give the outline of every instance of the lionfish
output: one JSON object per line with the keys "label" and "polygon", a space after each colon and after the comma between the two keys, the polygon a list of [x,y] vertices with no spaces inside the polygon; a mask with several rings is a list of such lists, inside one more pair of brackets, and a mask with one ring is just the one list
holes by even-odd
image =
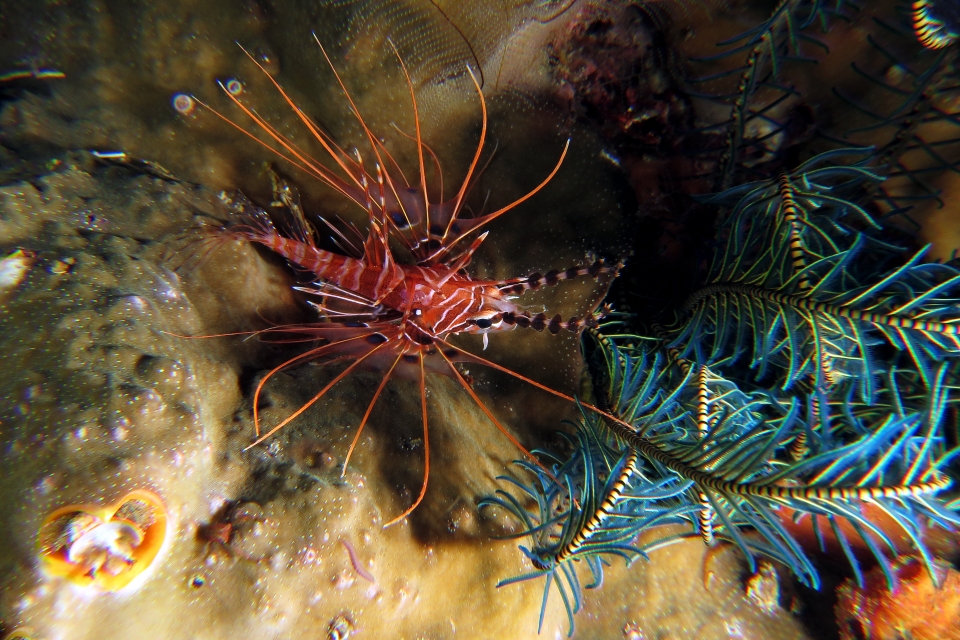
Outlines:
{"label": "lionfish", "polygon": [[[495,426],[526,456],[548,473],[486,406],[455,364],[470,363],[491,367],[569,401],[575,399],[450,343],[448,337],[461,334],[481,334],[486,349],[489,333],[522,327],[556,334],[565,329],[574,332],[596,326],[604,311],[596,304],[583,318],[529,312],[514,300],[524,292],[577,277],[614,278],[620,267],[598,259],[590,265],[502,280],[483,280],[472,277],[465,269],[489,232],[477,233],[486,225],[530,199],[547,185],[557,173],[569,149],[569,139],[551,172],[533,189],[507,206],[485,214],[464,217],[465,203],[473,178],[477,175],[487,133],[488,115],[482,88],[469,64],[466,70],[476,90],[482,117],[479,142],[460,188],[450,201],[432,202],[426,178],[425,153],[437,158],[421,137],[421,121],[411,76],[397,49],[393,48],[409,89],[415,127],[414,141],[419,165],[419,182],[408,185],[385,144],[371,131],[319,39],[313,35],[366,138],[373,161],[371,170],[357,149],[350,154],[312,120],[255,58],[243,50],[265,75],[343,175],[317,161],[247,105],[223,83],[218,83],[229,98],[262,132],[258,136],[206,104],[200,103],[220,118],[294,166],[322,182],[366,211],[368,230],[359,247],[322,217],[343,254],[318,247],[314,231],[297,204],[289,206],[290,219],[276,225],[269,215],[241,196],[225,197],[238,221],[224,229],[220,237],[237,238],[262,245],[280,256],[299,271],[306,271],[314,283],[296,288],[315,299],[309,302],[321,318],[315,323],[276,327],[266,330],[296,335],[299,341],[317,341],[317,345],[273,368],[259,381],[253,397],[253,417],[257,437],[250,447],[260,444],[313,406],[335,385],[361,366],[384,372],[352,440],[342,467],[344,471],[381,393],[393,374],[419,379],[425,461],[421,491],[411,506],[384,526],[401,521],[419,505],[427,492],[430,466],[426,381],[428,372],[453,377]],[[281,370],[322,359],[324,363],[353,361],[296,411],[264,433],[258,411],[259,397],[266,383]],[[391,239],[406,248],[416,264],[400,264],[390,247]]]}

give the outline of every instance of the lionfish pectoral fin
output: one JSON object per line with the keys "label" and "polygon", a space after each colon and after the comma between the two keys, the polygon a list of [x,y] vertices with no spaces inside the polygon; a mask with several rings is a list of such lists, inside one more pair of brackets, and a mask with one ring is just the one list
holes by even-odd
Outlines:
{"label": "lionfish pectoral fin", "polygon": [[195,98],[196,102],[222,120],[248,137],[297,168],[318,179],[351,200],[359,202],[356,189],[360,186],[353,173],[343,160],[344,152],[309,119],[296,105],[282,87],[251,54],[241,47],[247,55],[268,78],[284,99],[323,147],[356,183],[356,188],[352,186],[301,149],[289,138],[282,134],[253,110],[244,104],[221,83],[218,83],[231,101],[249,118],[287,153],[280,151],[207,104]]}
{"label": "lionfish pectoral fin", "polygon": [[378,399],[405,351],[401,351],[382,379],[371,400],[352,441],[344,460],[341,471],[341,479],[345,476],[346,470],[353,453],[358,443],[363,430]]}
{"label": "lionfish pectoral fin", "polygon": [[444,221],[437,221],[445,227],[440,245],[445,246],[454,223],[458,219],[464,200],[471,184],[471,179],[479,162],[485,142],[488,122],[488,117],[485,99],[480,85],[472,69],[467,65],[467,71],[476,89],[480,103],[482,115],[480,138],[473,158],[448,215],[448,219]]}
{"label": "lionfish pectoral fin", "polygon": [[[381,342],[360,356],[342,372],[339,374],[311,399],[269,431],[258,438],[244,449],[245,451],[261,443],[285,426],[304,412],[323,397],[329,390],[348,375],[367,358],[383,347],[388,342]],[[301,360],[305,353],[271,371],[271,375],[291,362]],[[259,397],[265,379],[258,385],[255,398]],[[315,352],[334,345],[326,345],[306,354],[313,354]],[[259,434],[259,425],[256,430]]]}
{"label": "lionfish pectoral fin", "polygon": [[[509,375],[539,389],[557,397],[562,398],[630,430],[631,432],[635,431],[635,427],[629,423],[613,414],[565,393],[559,391],[516,372],[508,368],[469,352],[448,342],[442,342],[445,346],[459,353],[463,361],[485,366]],[[438,352],[449,362],[448,356],[442,351]],[[550,478],[557,479],[551,473]]]}
{"label": "lionfish pectoral fin", "polygon": [[211,218],[211,220],[196,220],[194,224],[173,236],[165,242],[166,246],[159,257],[160,266],[179,276],[183,276],[202,269],[209,261],[217,250],[235,239],[231,234],[225,232],[226,227],[221,219]]}
{"label": "lionfish pectoral fin", "polygon": [[408,70],[405,63],[392,39],[388,38],[387,40],[394,52],[399,63],[407,84],[412,102],[415,130],[416,143],[420,178],[420,187],[422,192],[424,212],[426,217],[426,229],[429,230],[431,226],[429,195],[426,180],[426,173],[424,159],[424,146],[422,138],[421,127],[419,116],[419,107],[417,103],[414,87]]}
{"label": "lionfish pectoral fin", "polygon": [[[559,484],[559,479],[545,466],[506,429],[483,402],[457,369],[448,355],[442,349],[438,349],[438,353],[443,357],[455,378],[481,410],[510,441],[516,447],[548,476]],[[442,345],[452,347],[463,354],[472,355],[444,341],[439,341]]]}
{"label": "lionfish pectoral fin", "polygon": [[[452,236],[454,223],[458,220],[466,197],[474,183],[480,158],[485,144],[488,121],[486,105],[481,89],[472,70],[468,65],[467,70],[471,77],[477,90],[482,113],[480,137],[475,154],[468,169],[463,182],[455,197],[447,203],[443,201],[444,188],[442,172],[436,152],[419,137],[419,130],[413,135],[408,134],[394,124],[394,128],[403,136],[411,140],[431,156],[440,182],[440,202],[431,205],[427,200],[425,187],[423,184],[425,168],[421,162],[421,185],[424,201],[413,206],[409,201],[404,207],[404,199],[397,197],[401,210],[396,213],[397,219],[390,218],[401,239],[419,263],[427,262],[438,245],[442,247],[449,243],[451,238],[463,235],[459,230]],[[410,83],[411,95],[414,105],[415,116],[419,125],[416,101]],[[412,234],[412,238],[406,236]]]}
{"label": "lionfish pectoral fin", "polygon": [[379,223],[371,213],[369,221],[369,229],[367,237],[364,242],[364,261],[367,268],[374,269],[382,268],[393,263],[392,255],[387,238],[386,225]]}
{"label": "lionfish pectoral fin", "polygon": [[417,498],[411,506],[397,517],[385,524],[383,528],[387,528],[403,520],[417,508],[424,498],[427,490],[429,477],[430,465],[430,458],[429,435],[427,406],[425,376],[424,357],[422,349],[419,354],[420,374],[420,387],[421,403],[423,426],[424,450],[424,472],[421,490]]}
{"label": "lionfish pectoral fin", "polygon": [[[320,357],[329,351],[342,348],[344,343],[368,337],[373,332],[367,331],[358,335],[354,335],[344,339],[331,342],[307,351],[285,361],[268,372],[260,381],[255,390],[253,400],[253,415],[256,437],[260,438],[259,400],[262,390],[267,381],[283,369]],[[264,331],[278,330],[282,331],[286,328],[282,327]]]}
{"label": "lionfish pectoral fin", "polygon": [[[352,168],[348,167],[340,156],[336,156],[328,147],[333,146],[344,156],[348,156],[331,141],[322,138],[321,143],[334,156],[336,161],[355,183],[360,193],[345,193],[349,198],[367,210],[371,219],[376,221],[378,242],[389,252],[386,239],[388,226],[391,222],[383,209],[388,192],[400,204],[401,210],[404,209],[397,186],[388,172],[384,170],[386,166],[385,159],[397,164],[384,145],[371,130],[362,116],[358,107],[317,35],[313,33],[314,38],[350,106],[353,113],[362,129],[376,160],[378,193],[375,201],[370,192],[369,176],[363,168],[362,163],[351,160]],[[424,197],[427,198],[425,178],[422,170],[423,166],[422,149],[420,145],[420,129],[416,106],[414,101],[415,118],[417,122],[417,135]],[[374,234],[373,224],[371,226],[368,242]],[[403,211],[403,215],[409,219],[407,212]]]}

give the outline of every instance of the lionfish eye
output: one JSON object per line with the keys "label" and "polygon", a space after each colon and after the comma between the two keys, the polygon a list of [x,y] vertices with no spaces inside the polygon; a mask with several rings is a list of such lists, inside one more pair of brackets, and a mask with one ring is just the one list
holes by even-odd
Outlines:
{"label": "lionfish eye", "polygon": [[489,318],[480,318],[473,321],[477,326],[482,329],[490,328],[493,324]]}

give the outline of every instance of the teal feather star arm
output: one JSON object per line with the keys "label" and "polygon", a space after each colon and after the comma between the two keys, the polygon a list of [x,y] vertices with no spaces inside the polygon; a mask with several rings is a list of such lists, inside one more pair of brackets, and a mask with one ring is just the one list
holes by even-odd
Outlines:
{"label": "teal feather star arm", "polygon": [[724,140],[717,160],[718,170],[714,175],[716,188],[725,188],[731,185],[738,174],[756,174],[756,167],[770,161],[775,154],[768,146],[770,141],[785,135],[789,125],[777,117],[777,111],[798,93],[783,77],[782,69],[787,64],[814,64],[830,50],[820,35],[828,32],[832,23],[847,17],[857,6],[848,1],[802,0],[781,0],[773,8],[766,20],[738,35],[717,44],[723,51],[714,55],[696,58],[690,61],[703,65],[738,57],[743,60],[739,66],[688,79],[688,83],[703,90],[690,94],[730,108],[729,120],[702,131],[718,130],[723,132]]}
{"label": "teal feather star arm", "polygon": [[[958,452],[945,450],[941,425],[950,390],[943,384],[947,366],[941,365],[934,377],[923,409],[910,409],[898,396],[884,403],[894,411],[859,404],[847,408],[847,414],[860,413],[862,434],[847,426],[811,429],[803,420],[797,398],[784,402],[765,392],[746,393],[710,371],[704,377],[705,384],[693,384],[689,373],[683,375],[678,386],[686,390],[672,394],[684,419],[667,419],[651,422],[606,421],[607,427],[667,477],[671,472],[683,480],[693,482],[688,491],[690,501],[706,502],[719,522],[713,535],[737,544],[752,563],[755,554],[767,555],[791,568],[800,580],[815,587],[820,584],[816,569],[785,523],[810,517],[817,527],[828,526],[841,544],[859,581],[863,577],[846,532],[851,530],[887,572],[889,582],[895,583],[887,556],[897,551],[887,531],[872,520],[878,510],[888,517],[904,533],[927,564],[933,566],[923,541],[924,527],[932,525],[954,530],[960,523],[957,515],[936,498],[952,484],[943,468]],[[813,433],[812,454],[798,460],[789,454],[789,445],[800,432]],[[843,421],[845,414],[831,416],[825,408],[817,413],[821,422]]]}
{"label": "teal feather star arm", "polygon": [[[586,412],[575,433],[570,439],[573,453],[552,469],[560,484],[533,464],[522,460],[516,463],[536,478],[530,485],[511,477],[501,477],[520,491],[522,499],[535,501],[536,508],[531,512],[511,493],[501,490],[480,502],[480,509],[495,507],[503,509],[521,523],[523,529],[512,537],[529,538],[529,546],[519,547],[535,570],[499,581],[498,587],[544,578],[544,584],[538,631],[542,629],[550,594],[556,590],[567,616],[569,637],[575,632],[574,616],[582,607],[583,589],[598,589],[603,583],[603,567],[608,558],[621,557],[629,565],[649,552],[678,540],[682,536],[667,536],[655,542],[641,545],[635,541],[642,532],[657,526],[684,523],[698,507],[685,501],[683,496],[689,484],[674,476],[655,478],[644,472],[639,452],[617,445]],[[577,567],[582,562],[589,571],[590,581],[582,586]]]}
{"label": "teal feather star arm", "polygon": [[929,389],[936,363],[960,355],[960,271],[944,264],[922,264],[925,248],[904,260],[902,251],[869,235],[877,226],[867,211],[843,195],[877,179],[877,175],[860,166],[832,166],[827,163],[857,150],[837,150],[815,158],[777,180],[750,184],[704,199],[711,204],[729,203],[732,208],[724,226],[725,236],[706,283],[689,296],[682,308],[688,320],[675,329],[669,344],[684,356],[715,367],[736,365],[746,354],[758,380],[773,376],[784,391],[801,383],[825,391],[842,382],[858,387],[863,402],[871,402],[884,367],[873,358],[872,349],[884,342],[907,354]]}
{"label": "teal feather star arm", "polygon": [[[585,404],[566,457],[537,452],[553,462],[553,477],[528,460],[516,463],[535,479],[529,483],[510,477],[501,478],[520,491],[519,497],[503,489],[480,502],[482,508],[502,508],[519,523],[520,531],[507,537],[530,539],[521,549],[534,570],[500,581],[498,587],[544,578],[539,629],[551,594],[557,592],[567,614],[569,635],[574,632],[574,616],[582,606],[583,590],[600,587],[609,558],[622,557],[628,565],[664,546],[699,534],[709,544],[724,542],[738,546],[754,572],[758,555],[783,563],[804,583],[818,589],[822,581],[815,563],[795,533],[806,521],[821,543],[831,535],[847,558],[856,581],[864,583],[857,547],[872,555],[885,573],[891,589],[897,585],[892,559],[899,551],[892,534],[901,531],[934,577],[933,559],[924,542],[930,526],[955,531],[960,525],[955,503],[944,504],[939,496],[952,485],[945,466],[960,450],[946,448],[941,425],[949,397],[946,365],[939,366],[921,406],[897,393],[897,374],[891,372],[893,396],[872,406],[850,399],[826,402],[805,416],[798,397],[779,398],[767,391],[746,392],[708,367],[677,357],[667,364],[662,356],[639,347],[621,350],[613,340],[600,336],[598,342],[609,413]],[[664,523],[691,527],[688,533],[673,531],[652,542],[639,543],[638,535]],[[804,433],[809,453],[793,456],[791,445]],[[591,580],[583,586],[577,567],[586,566]]]}

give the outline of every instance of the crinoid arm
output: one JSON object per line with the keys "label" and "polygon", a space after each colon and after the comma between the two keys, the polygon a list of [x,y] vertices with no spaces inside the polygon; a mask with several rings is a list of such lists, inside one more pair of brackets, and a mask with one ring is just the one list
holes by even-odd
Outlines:
{"label": "crinoid arm", "polygon": [[733,205],[725,225],[726,240],[717,254],[706,283],[690,295],[684,307],[687,318],[675,328],[669,346],[705,365],[733,366],[745,355],[759,379],[773,374],[785,391],[808,379],[818,389],[826,389],[840,379],[858,388],[862,399],[869,403],[876,390],[876,378],[884,372],[872,355],[873,346],[884,341],[906,354],[929,386],[937,362],[960,354],[960,308],[955,299],[960,291],[960,271],[945,264],[923,264],[925,248],[904,259],[902,251],[854,228],[876,229],[872,216],[845,195],[877,177],[862,166],[831,166],[823,163],[846,153],[840,150],[808,162],[792,174],[711,197],[710,202]]}
{"label": "crinoid arm", "polygon": [[[611,431],[636,450],[664,476],[674,474],[693,483],[689,491],[691,502],[705,497],[719,522],[714,527],[715,536],[738,545],[753,566],[754,555],[764,555],[786,564],[803,582],[817,588],[820,578],[807,553],[786,525],[810,517],[816,530],[828,527],[837,538],[858,580],[863,580],[858,558],[851,550],[850,534],[883,567],[892,586],[896,581],[889,561],[898,551],[890,536],[892,528],[903,532],[931,570],[931,557],[924,543],[925,526],[937,526],[954,531],[960,524],[960,518],[936,497],[952,484],[944,467],[959,451],[946,449],[940,427],[949,390],[943,383],[946,367],[941,365],[921,408],[912,408],[897,395],[895,385],[886,405],[874,407],[857,403],[844,409],[844,415],[860,414],[862,434],[845,424],[804,425],[796,397],[782,402],[767,392],[743,393],[733,383],[713,374],[706,394],[699,392],[687,374],[668,400],[675,405],[654,420],[634,419],[632,429],[618,422],[607,422]],[[798,461],[789,456],[788,447],[800,430],[814,435],[811,455]],[[695,416],[710,416],[705,437]],[[878,510],[889,520],[882,524],[876,521]],[[821,410],[819,419],[831,422],[826,410]]]}
{"label": "crinoid arm", "polygon": [[[572,454],[561,458],[545,451],[535,451],[541,458],[553,461],[552,474],[545,474],[541,468],[526,461],[516,462],[536,479],[530,485],[510,476],[501,477],[537,504],[536,511],[528,511],[520,500],[509,492],[498,490],[495,496],[481,500],[480,507],[500,507],[517,519],[525,529],[510,538],[530,538],[529,546],[519,547],[536,570],[500,581],[498,587],[541,578],[545,580],[538,631],[542,628],[549,598],[553,588],[557,591],[567,615],[569,636],[574,632],[574,615],[580,608],[583,596],[577,565],[582,560],[590,571],[591,580],[585,588],[600,588],[603,578],[603,567],[611,556],[623,558],[628,564],[646,555],[648,550],[663,547],[684,537],[668,535],[654,542],[638,546],[635,541],[642,532],[657,526],[690,522],[699,507],[684,498],[691,484],[674,475],[651,474],[640,455],[611,436],[597,419],[599,409],[579,402],[582,417],[573,435],[561,434],[570,442]],[[656,373],[660,360],[658,355],[628,364],[615,349],[605,353],[615,365],[611,365],[611,388],[616,389],[615,410],[628,416],[641,415],[655,419],[661,415],[656,409],[667,399],[664,391],[656,384]]]}
{"label": "crinoid arm", "polygon": [[931,0],[914,0],[912,4],[912,19],[915,35],[922,45],[929,49],[941,49],[950,45],[960,37],[960,13],[954,4],[947,2],[935,2]]}
{"label": "crinoid arm", "polygon": [[[557,591],[567,616],[568,637],[575,633],[574,615],[582,607],[583,589],[598,589],[603,583],[603,568],[610,558],[621,557],[628,565],[640,558],[646,558],[648,549],[660,548],[683,537],[670,535],[647,545],[639,545],[634,541],[643,532],[658,526],[684,523],[698,507],[682,499],[688,485],[674,477],[654,481],[645,474],[637,452],[617,444],[604,432],[595,419],[584,415],[573,436],[565,434],[573,448],[570,456],[554,465],[552,477],[544,474],[540,468],[525,461],[516,463],[535,477],[530,485],[510,476],[500,478],[520,490],[523,496],[534,500],[537,506],[531,513],[511,492],[498,490],[496,495],[480,501],[480,508],[500,507],[518,520],[524,529],[510,538],[530,538],[529,546],[519,547],[536,570],[499,581],[498,588],[543,577],[545,581],[538,628],[541,632],[551,592]],[[582,586],[577,567],[581,560],[589,570],[590,582]]]}
{"label": "crinoid arm", "polygon": [[[721,131],[724,138],[717,161],[718,169],[713,175],[716,189],[727,188],[742,176],[752,177],[758,173],[757,165],[770,160],[775,152],[766,146],[766,141],[784,135],[790,124],[777,117],[777,109],[796,95],[797,91],[784,77],[783,68],[786,64],[814,64],[830,49],[819,35],[828,32],[830,24],[846,18],[847,9],[856,5],[850,2],[824,2],[820,0],[780,0],[765,20],[741,33],[718,44],[722,51],[714,55],[691,59],[706,69],[701,75],[686,80],[699,90],[691,94],[729,109],[729,118],[721,124],[710,127],[704,131]],[[730,60],[740,61],[739,66],[724,68],[723,63]],[[714,149],[707,148],[707,153],[717,153]]]}
{"label": "crinoid arm", "polygon": [[[545,578],[541,628],[551,592],[556,590],[566,611],[570,634],[583,597],[576,561],[584,560],[592,578],[587,588],[600,586],[605,557],[620,556],[629,563],[668,543],[693,536],[730,543],[740,549],[753,571],[760,556],[786,565],[803,583],[818,589],[822,581],[806,537],[798,538],[800,527],[808,526],[822,543],[831,537],[847,559],[855,579],[862,584],[865,554],[882,567],[891,589],[897,586],[893,563],[897,553],[916,552],[936,582],[933,558],[925,543],[931,526],[955,532],[960,526],[956,503],[944,503],[941,496],[952,484],[946,468],[960,448],[948,449],[941,427],[949,397],[948,366],[942,363],[926,385],[917,373],[889,373],[874,405],[857,400],[854,393],[811,396],[805,404],[799,396],[779,396],[767,391],[747,392],[712,369],[677,356],[674,350],[668,361],[637,338],[627,350],[601,335],[598,341],[605,409],[581,402],[583,417],[570,441],[573,454],[563,457],[536,451],[553,465],[554,480],[528,461],[517,462],[536,479],[531,483],[505,478],[522,496],[501,490],[481,503],[484,508],[499,507],[517,519],[523,529],[510,537],[530,539],[521,549],[535,569],[500,582],[499,586]],[[662,523],[685,524],[692,529],[640,547],[636,542],[638,533]],[[797,455],[795,444],[802,433],[805,451]],[[896,541],[898,531],[909,543],[909,550]]]}
{"label": "crinoid arm", "polygon": [[[909,15],[874,17],[873,32],[867,39],[870,48],[866,57],[850,65],[862,87],[855,92],[834,88],[832,92],[857,114],[856,125],[841,132],[844,145],[850,140],[868,140],[877,148],[872,163],[888,178],[867,192],[884,218],[893,218],[916,229],[919,225],[912,215],[916,209],[942,208],[948,205],[942,183],[936,176],[956,173],[960,168],[954,149],[960,140],[960,112],[955,99],[959,90],[955,48],[951,46],[960,34],[960,15],[956,3],[925,0],[915,0]],[[897,69],[901,76],[892,77],[882,72],[889,68]],[[925,47],[918,51],[917,40]]]}

